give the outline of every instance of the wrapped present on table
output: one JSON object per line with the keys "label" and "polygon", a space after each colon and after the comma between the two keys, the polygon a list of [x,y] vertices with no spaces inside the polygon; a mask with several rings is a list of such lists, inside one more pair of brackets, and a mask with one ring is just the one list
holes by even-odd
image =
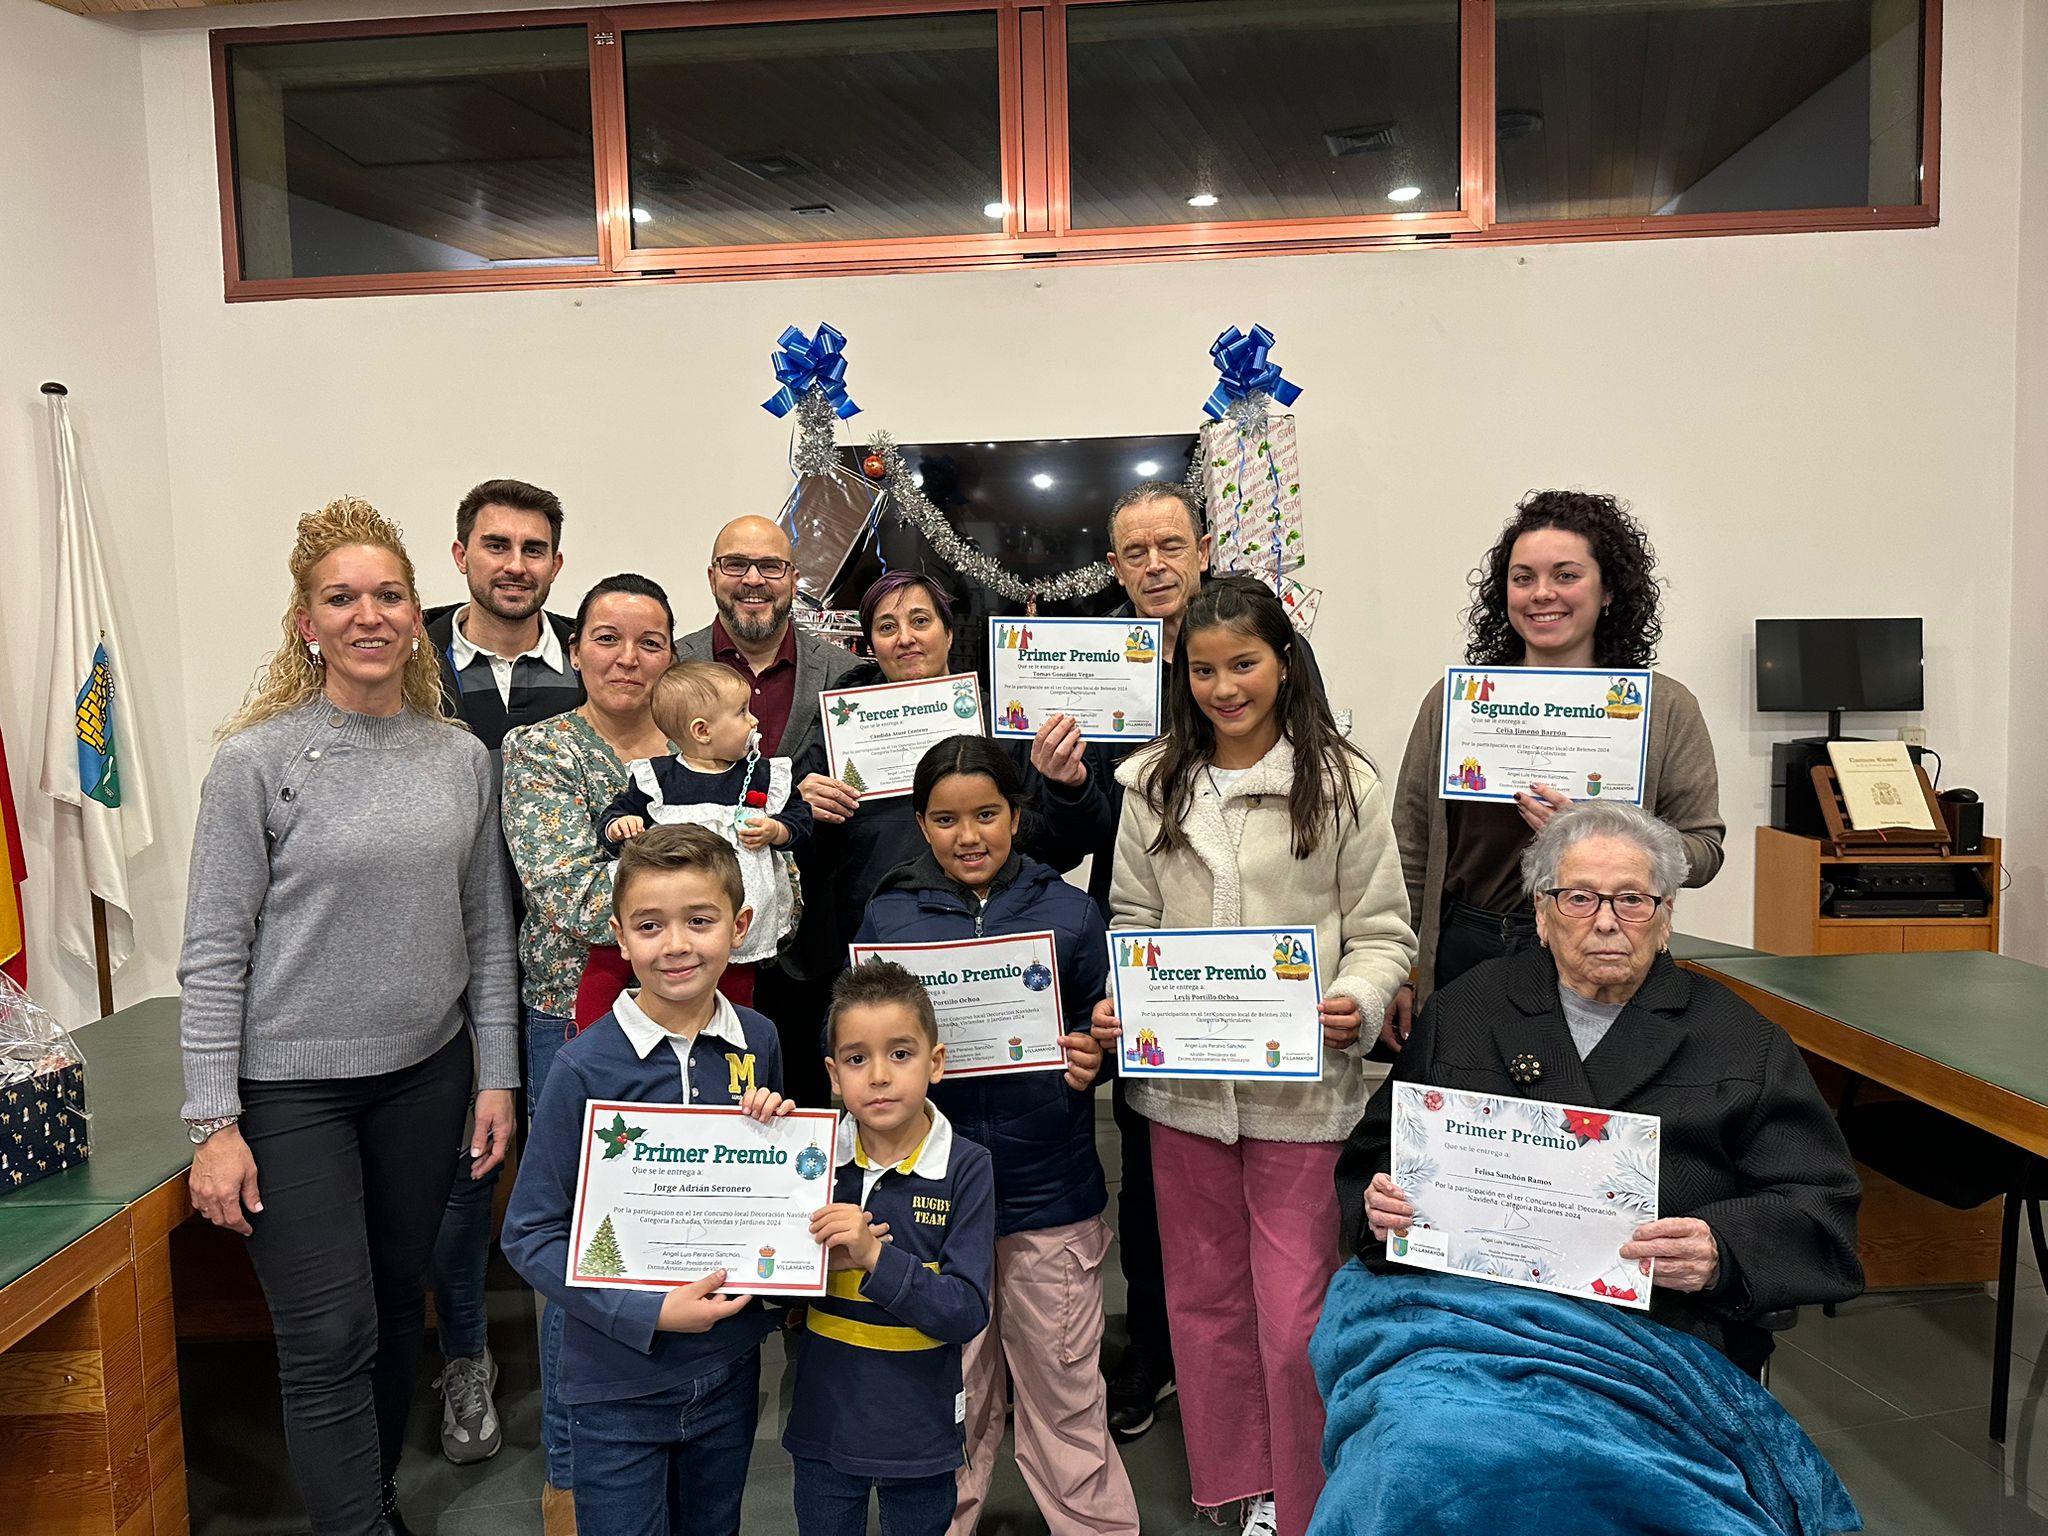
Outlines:
{"label": "wrapped present on table", "polygon": [[1299,464],[1293,417],[1278,409],[1292,403],[1301,393],[1268,358],[1273,334],[1256,325],[1249,335],[1230,327],[1210,349],[1221,377],[1203,409],[1211,419],[1201,430],[1202,485],[1212,546],[1211,572],[1255,573],[1273,582],[1305,563],[1307,553],[1302,524]]}
{"label": "wrapped present on table", "polygon": [[0,1195],[85,1161],[89,1154],[84,1059],[71,1035],[10,979],[0,974]]}

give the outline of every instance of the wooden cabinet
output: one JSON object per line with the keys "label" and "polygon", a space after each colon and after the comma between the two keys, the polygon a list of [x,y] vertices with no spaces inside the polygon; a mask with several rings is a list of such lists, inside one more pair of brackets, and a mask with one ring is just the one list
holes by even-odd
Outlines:
{"label": "wooden cabinet", "polygon": [[[1907,953],[1970,950],[1997,952],[1999,945],[1999,840],[1986,837],[1982,853],[1940,857],[1917,854],[1891,860],[1864,852],[1843,856],[1828,853],[1820,840],[1765,826],[1757,828],[1753,944],[1757,949],[1784,955]],[[1822,885],[1833,868],[1890,862],[1972,866],[1981,872],[1989,903],[1985,916],[1956,918],[1839,918],[1821,914]]]}

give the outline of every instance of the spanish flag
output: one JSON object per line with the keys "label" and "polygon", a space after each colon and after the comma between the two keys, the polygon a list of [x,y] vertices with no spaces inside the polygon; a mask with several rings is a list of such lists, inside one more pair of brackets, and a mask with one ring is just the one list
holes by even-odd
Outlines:
{"label": "spanish flag", "polygon": [[24,925],[20,886],[25,877],[24,857],[7,764],[4,739],[0,737],[0,970],[26,989],[27,983]]}

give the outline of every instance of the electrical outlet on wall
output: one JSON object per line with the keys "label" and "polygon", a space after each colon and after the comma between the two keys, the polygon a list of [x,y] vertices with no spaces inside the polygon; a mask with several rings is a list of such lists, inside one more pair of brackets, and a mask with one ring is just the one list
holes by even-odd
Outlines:
{"label": "electrical outlet on wall", "polygon": [[1898,739],[1908,745],[1925,748],[1926,744],[1926,732],[1924,726],[1903,726],[1898,729]]}

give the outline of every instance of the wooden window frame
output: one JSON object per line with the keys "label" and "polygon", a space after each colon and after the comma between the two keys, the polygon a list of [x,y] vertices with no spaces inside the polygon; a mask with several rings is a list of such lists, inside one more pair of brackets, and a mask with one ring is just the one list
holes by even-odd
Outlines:
{"label": "wooden window frame", "polygon": [[[1128,0],[691,0],[681,3],[219,29],[209,34],[226,300],[231,301],[611,286],[665,282],[1321,253],[1422,244],[1496,245],[1932,227],[1938,224],[1942,0],[1923,0],[1920,202],[1902,206],[1500,222],[1495,209],[1495,0],[1460,0],[1460,184],[1458,209],[1439,212],[1078,230],[1071,226],[1065,20],[1070,9]],[[253,279],[242,277],[227,54],[236,45],[546,28],[581,25],[589,38],[597,264]],[[690,27],[989,12],[997,21],[1002,197],[1008,208],[1001,232],[869,241],[795,242],[740,247],[633,248],[622,39],[629,33]]]}

